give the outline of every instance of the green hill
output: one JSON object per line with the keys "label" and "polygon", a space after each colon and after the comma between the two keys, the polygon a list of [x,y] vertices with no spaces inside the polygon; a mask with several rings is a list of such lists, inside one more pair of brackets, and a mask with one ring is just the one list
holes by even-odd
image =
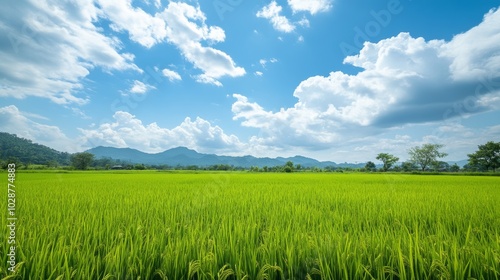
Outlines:
{"label": "green hill", "polygon": [[60,152],[43,145],[34,143],[30,140],[18,137],[17,135],[3,132],[0,132],[0,162],[11,161],[19,162],[25,164],[50,164],[67,165],[69,164],[70,154],[65,152]]}

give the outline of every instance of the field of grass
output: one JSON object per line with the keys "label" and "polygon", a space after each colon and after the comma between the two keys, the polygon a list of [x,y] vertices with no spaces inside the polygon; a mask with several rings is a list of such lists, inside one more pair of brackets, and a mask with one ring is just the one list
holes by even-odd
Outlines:
{"label": "field of grass", "polygon": [[[16,211],[17,279],[184,279],[496,279],[500,279],[500,177],[492,177],[388,175],[384,174],[298,174],[206,173],[195,174],[151,172],[141,172],[117,174],[104,172],[28,173],[18,172],[16,183]],[[7,173],[0,173],[5,182],[0,198],[1,217],[3,229],[0,238],[0,279],[12,275],[7,270],[7,222],[5,213],[7,208]]]}

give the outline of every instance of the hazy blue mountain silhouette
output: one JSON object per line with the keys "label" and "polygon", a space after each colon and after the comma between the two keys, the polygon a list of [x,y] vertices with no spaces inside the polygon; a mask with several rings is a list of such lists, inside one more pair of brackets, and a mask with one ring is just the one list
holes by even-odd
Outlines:
{"label": "hazy blue mountain silhouette", "polygon": [[363,167],[365,163],[353,164],[347,163],[339,164],[330,161],[322,162],[314,159],[301,156],[297,156],[286,158],[282,157],[272,158],[267,157],[259,158],[252,156],[221,156],[213,154],[205,154],[183,147],[172,148],[163,152],[151,154],[142,152],[131,148],[116,148],[99,146],[86,151],[93,154],[98,158],[110,158],[135,163],[141,163],[151,165],[166,165],[175,166],[179,165],[183,166],[196,165],[201,167],[219,164],[225,164],[237,167],[244,167],[246,168],[254,166],[262,167],[266,166],[270,167],[284,165],[287,161],[291,161],[295,164],[299,164],[304,167],[318,167],[323,168],[328,166],[341,167]]}

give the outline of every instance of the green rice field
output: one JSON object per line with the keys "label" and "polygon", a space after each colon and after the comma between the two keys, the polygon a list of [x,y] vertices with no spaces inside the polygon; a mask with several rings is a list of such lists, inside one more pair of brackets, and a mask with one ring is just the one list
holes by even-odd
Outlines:
{"label": "green rice field", "polygon": [[9,279],[500,279],[500,177],[407,175],[401,174],[273,173],[176,173],[146,171],[138,172],[109,173],[105,172],[29,173],[18,172],[16,179],[16,268],[14,273],[8,272],[7,211],[7,173],[1,173],[3,189],[0,196],[2,231],[0,238],[0,278]]}

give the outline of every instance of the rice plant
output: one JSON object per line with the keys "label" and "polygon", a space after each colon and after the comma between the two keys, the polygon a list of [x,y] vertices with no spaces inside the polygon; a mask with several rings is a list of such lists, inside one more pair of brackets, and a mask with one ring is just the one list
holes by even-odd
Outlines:
{"label": "rice plant", "polygon": [[[0,237],[0,278],[15,277],[22,279],[469,279],[500,279],[500,177],[383,175],[379,174],[320,174],[176,173],[144,172],[138,173],[74,172],[70,173],[18,173],[17,214],[18,218],[17,241],[17,269],[14,275],[6,270],[7,230]],[[0,207],[6,210],[6,194],[2,192]],[[2,215],[2,224],[7,224],[6,215]]]}

